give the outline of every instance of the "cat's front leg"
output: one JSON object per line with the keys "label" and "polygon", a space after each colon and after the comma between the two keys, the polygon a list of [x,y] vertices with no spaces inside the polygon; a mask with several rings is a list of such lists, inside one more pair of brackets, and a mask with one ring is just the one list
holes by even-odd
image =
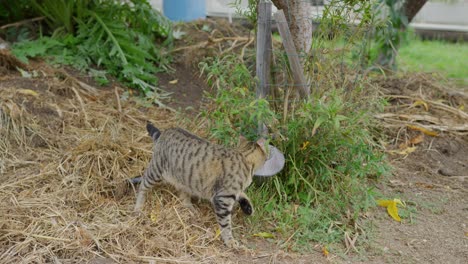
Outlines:
{"label": "cat's front leg", "polygon": [[221,237],[224,243],[228,247],[233,248],[238,247],[238,244],[233,237],[232,232],[231,218],[232,210],[234,206],[236,199],[236,195],[218,195],[212,198],[212,202],[216,216],[217,221],[220,227],[221,233]]}
{"label": "cat's front leg", "polygon": [[238,200],[241,210],[247,215],[251,215],[254,213],[254,209],[250,200],[247,195],[243,192],[242,191],[239,195]]}

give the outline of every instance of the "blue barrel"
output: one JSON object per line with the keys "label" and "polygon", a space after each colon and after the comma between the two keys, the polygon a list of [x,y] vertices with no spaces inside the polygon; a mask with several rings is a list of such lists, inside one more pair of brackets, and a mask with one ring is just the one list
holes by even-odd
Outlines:
{"label": "blue barrel", "polygon": [[191,21],[202,18],[206,18],[206,0],[163,0],[163,12],[166,17],[173,21],[182,21],[186,22]]}

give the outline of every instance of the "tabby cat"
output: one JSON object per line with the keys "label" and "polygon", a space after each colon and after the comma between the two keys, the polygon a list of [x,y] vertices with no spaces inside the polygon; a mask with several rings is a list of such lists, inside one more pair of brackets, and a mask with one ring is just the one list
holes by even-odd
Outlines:
{"label": "tabby cat", "polygon": [[158,182],[163,181],[175,187],[179,192],[179,198],[186,207],[192,208],[191,197],[195,197],[210,200],[214,210],[221,232],[221,237],[226,246],[233,247],[238,245],[232,236],[231,215],[235,202],[238,201],[243,212],[248,215],[253,214],[253,208],[249,199],[243,191],[251,184],[253,173],[265,163],[266,157],[263,138],[255,142],[249,142],[244,137],[240,138],[237,148],[233,149],[213,144],[179,128],[168,129],[161,133],[153,124],[147,123],[147,129],[154,142],[152,158],[142,177],[136,200],[135,211],[140,212],[145,200],[145,193]]}

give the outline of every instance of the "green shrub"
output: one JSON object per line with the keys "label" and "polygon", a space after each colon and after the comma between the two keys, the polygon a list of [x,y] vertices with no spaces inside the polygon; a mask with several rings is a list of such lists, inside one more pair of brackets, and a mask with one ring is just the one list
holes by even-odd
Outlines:
{"label": "green shrub", "polygon": [[[96,75],[99,82],[106,84],[107,80],[102,71],[114,76],[127,85],[140,91],[145,95],[157,91],[156,85],[157,79],[154,73],[168,69],[168,55],[164,53],[163,47],[169,47],[172,39],[171,23],[157,11],[153,10],[146,0],[132,0],[128,2],[121,2],[110,0],[99,1],[93,0],[82,1],[66,0],[45,0],[33,2],[37,10],[45,16],[53,34],[49,37],[45,36],[39,39],[16,44],[13,48],[13,53],[24,61],[27,57],[48,56],[53,63],[70,65],[82,70],[88,71],[92,74],[98,72],[102,73]],[[159,39],[163,41],[158,48],[154,43]]]}
{"label": "green shrub", "polygon": [[[265,122],[269,127],[270,142],[285,153],[286,165],[281,173],[271,178],[256,179],[257,185],[249,190],[257,209],[256,215],[251,220],[252,232],[264,231],[273,232],[289,237],[294,233],[294,242],[300,246],[307,246],[310,239],[326,243],[338,242],[349,229],[354,228],[353,224],[366,209],[374,203],[372,189],[368,182],[385,172],[387,168],[383,160],[383,156],[376,147],[370,132],[373,128],[371,124],[371,113],[367,107],[363,106],[360,98],[349,99],[352,95],[341,88],[331,89],[304,101],[291,101],[285,117],[282,106],[274,111],[270,103],[279,100],[283,106],[283,98],[255,100],[254,80],[246,66],[235,56],[230,55],[205,61],[199,65],[210,83],[219,87],[210,98],[214,106],[202,114],[207,121],[211,136],[226,145],[234,145],[240,133],[247,135],[252,139],[256,137],[258,120]],[[365,105],[373,105],[370,101]],[[357,91],[354,96],[359,96]]]}

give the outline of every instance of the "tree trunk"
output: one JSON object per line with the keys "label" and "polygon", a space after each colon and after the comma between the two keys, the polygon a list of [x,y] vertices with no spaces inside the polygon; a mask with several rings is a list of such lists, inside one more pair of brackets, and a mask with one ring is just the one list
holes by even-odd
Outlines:
{"label": "tree trunk", "polygon": [[[397,53],[400,46],[401,42],[400,36],[401,32],[405,31],[407,27],[416,15],[421,9],[428,0],[405,0],[403,5],[398,11],[401,15],[406,17],[407,24],[401,22],[401,18],[393,18],[398,20],[392,23],[394,30],[389,30],[390,34],[394,34],[389,39],[380,49],[378,56],[376,60],[376,64],[384,68],[388,69],[397,70],[397,63],[396,61],[398,53]],[[386,3],[394,6],[389,6],[390,9],[394,8],[397,3],[398,5],[398,0]]]}
{"label": "tree trunk", "polygon": [[420,11],[427,1],[428,0],[406,0],[403,7],[403,11],[406,16],[408,20],[408,23],[410,23],[419,11]]}
{"label": "tree trunk", "polygon": [[282,9],[286,17],[292,35],[293,41],[299,54],[303,52],[307,53],[311,47],[312,41],[312,29],[311,8],[310,4],[306,1],[302,0],[272,0],[273,4],[279,9]]}

